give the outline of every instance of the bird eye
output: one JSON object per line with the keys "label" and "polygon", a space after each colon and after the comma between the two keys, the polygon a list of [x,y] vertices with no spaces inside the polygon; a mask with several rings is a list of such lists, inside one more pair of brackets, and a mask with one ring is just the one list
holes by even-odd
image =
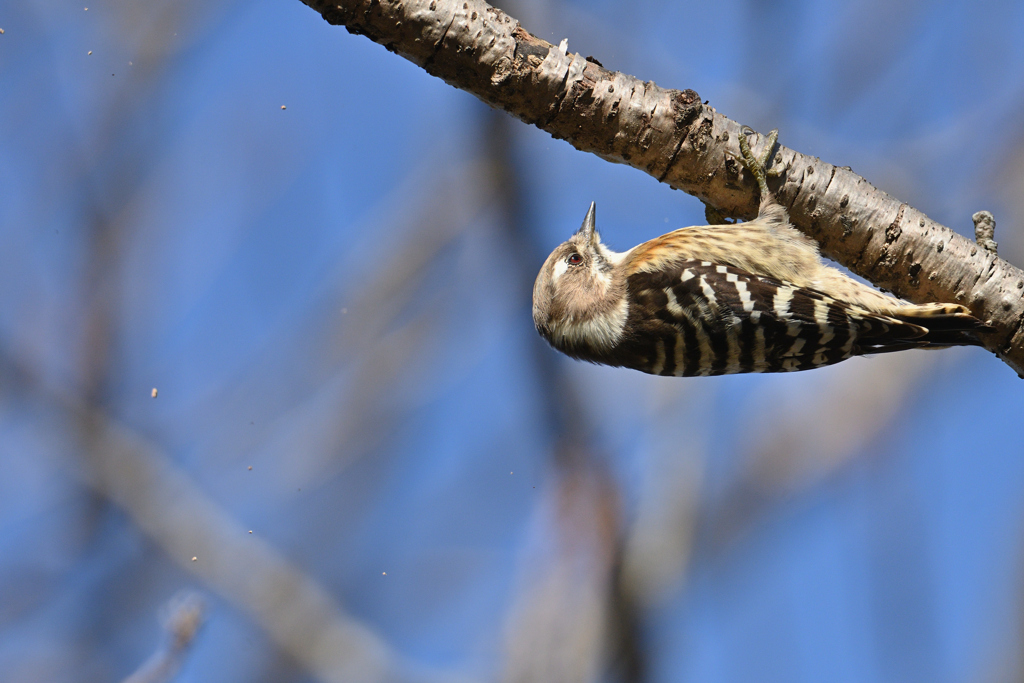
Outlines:
{"label": "bird eye", "polygon": [[567,259],[567,263],[570,265],[579,265],[583,260],[580,254],[576,253],[571,253]]}

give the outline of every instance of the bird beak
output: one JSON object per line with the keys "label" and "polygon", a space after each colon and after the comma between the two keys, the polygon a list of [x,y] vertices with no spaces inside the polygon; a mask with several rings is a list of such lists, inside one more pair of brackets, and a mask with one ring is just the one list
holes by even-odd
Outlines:
{"label": "bird beak", "polygon": [[596,203],[592,202],[584,220],[580,228],[576,234],[584,238],[592,246],[596,245],[600,239],[596,229],[595,215],[596,207]]}

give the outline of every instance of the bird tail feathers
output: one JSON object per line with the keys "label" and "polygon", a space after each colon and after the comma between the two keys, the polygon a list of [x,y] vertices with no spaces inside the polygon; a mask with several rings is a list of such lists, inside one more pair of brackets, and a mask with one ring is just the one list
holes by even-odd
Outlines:
{"label": "bird tail feathers", "polygon": [[868,323],[859,332],[858,337],[861,354],[893,352],[913,348],[943,348],[953,346],[973,345],[977,346],[984,345],[977,333],[993,329],[972,315],[968,308],[956,304],[930,303],[919,305],[904,305],[885,316],[868,316],[864,321]]}

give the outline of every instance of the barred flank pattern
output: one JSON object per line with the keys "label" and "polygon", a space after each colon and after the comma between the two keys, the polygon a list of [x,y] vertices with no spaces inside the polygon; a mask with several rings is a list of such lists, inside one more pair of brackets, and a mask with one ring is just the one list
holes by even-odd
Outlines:
{"label": "barred flank pattern", "polygon": [[810,289],[788,285],[734,268],[705,261],[686,261],[666,271],[632,273],[627,280],[627,295],[631,304],[622,342],[597,362],[630,367],[653,374],[681,376],[716,375],[749,372],[783,372],[809,369],[836,363],[855,355],[901,349],[922,345],[914,340],[929,333],[920,325],[865,311]]}

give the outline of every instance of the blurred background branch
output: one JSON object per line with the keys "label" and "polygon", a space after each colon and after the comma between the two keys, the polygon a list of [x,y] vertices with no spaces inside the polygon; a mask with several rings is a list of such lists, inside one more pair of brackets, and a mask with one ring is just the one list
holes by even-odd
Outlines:
{"label": "blurred background branch", "polygon": [[[617,250],[703,218],[702,205],[626,167],[607,163],[488,108],[365,40],[348,40],[310,11],[274,2],[193,4],[109,2],[58,11],[35,0],[8,6],[0,19],[0,188],[0,670],[5,683],[140,680],[277,682],[319,680],[486,681],[1015,680],[1019,677],[1023,460],[1019,455],[1020,383],[981,350],[965,349],[861,360],[806,374],[679,381],[569,362],[545,346],[532,328],[529,290],[543,257],[577,227],[595,198],[603,237]],[[1024,74],[1024,17],[1015,3],[950,7],[727,3],[711,14],[695,3],[609,5],[532,0],[506,8],[546,40],[664,83],[693,83],[703,96],[760,130],[783,128],[787,144],[852,167],[966,234],[979,207],[997,216],[1000,254],[1021,261]]]}
{"label": "blurred background branch", "polygon": [[[91,447],[84,462],[72,466],[87,484],[127,511],[136,525],[161,546],[169,558],[182,569],[202,579],[206,585],[247,612],[265,628],[280,648],[321,681],[434,680],[434,676],[404,665],[388,645],[369,628],[344,613],[331,594],[285,558],[265,540],[247,531],[151,443],[106,419],[104,415],[66,396],[39,397],[34,413],[46,420],[40,427],[47,434],[59,435],[68,421],[89,424]],[[6,363],[5,385],[23,388],[27,381]],[[200,621],[195,601],[185,605],[188,619]],[[160,666],[171,666],[161,658]]]}
{"label": "blurred background branch", "polygon": [[[578,389],[561,361],[538,339],[533,339],[530,356],[551,458],[537,512],[537,546],[529,548],[507,626],[506,659],[500,679],[507,682],[546,681],[572,683],[597,680],[611,664],[623,667],[624,680],[639,681],[643,667],[632,607],[620,592],[616,572],[622,549],[622,518],[617,487],[600,456]],[[530,291],[537,263],[543,259],[543,248],[529,231],[525,208],[531,205],[520,179],[520,163],[514,157],[514,131],[507,117],[493,110],[486,114],[484,135],[498,224],[505,229],[506,252],[513,256],[517,291]]]}

